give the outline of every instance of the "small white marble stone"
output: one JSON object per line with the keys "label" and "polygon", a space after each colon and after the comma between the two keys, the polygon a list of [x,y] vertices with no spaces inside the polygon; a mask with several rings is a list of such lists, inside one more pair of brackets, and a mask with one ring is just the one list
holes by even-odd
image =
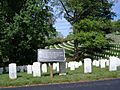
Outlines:
{"label": "small white marble stone", "polygon": [[117,69],[116,57],[113,56],[109,58],[109,71],[116,71]]}
{"label": "small white marble stone", "polygon": [[27,74],[32,74],[32,65],[27,65]]}
{"label": "small white marble stone", "polygon": [[45,63],[43,64],[42,65],[42,72],[45,73],[47,72],[47,64]]}
{"label": "small white marble stone", "polygon": [[100,61],[100,66],[101,68],[105,68],[105,61],[106,60],[102,59]]}
{"label": "small white marble stone", "polygon": [[32,67],[33,73],[33,77],[41,77],[41,71],[40,62],[34,62]]}
{"label": "small white marble stone", "polygon": [[91,66],[92,62],[90,58],[85,58],[84,61],[84,73],[91,73],[92,71],[92,64]]}
{"label": "small white marble stone", "polygon": [[11,63],[10,65],[9,63],[9,78],[12,79],[16,79],[17,78],[17,74],[16,65],[15,63]]}

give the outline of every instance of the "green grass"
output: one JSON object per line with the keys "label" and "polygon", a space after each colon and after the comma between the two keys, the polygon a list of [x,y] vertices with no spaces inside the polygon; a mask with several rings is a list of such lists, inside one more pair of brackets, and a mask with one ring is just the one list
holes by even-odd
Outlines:
{"label": "green grass", "polygon": [[17,74],[18,78],[14,80],[10,80],[8,76],[8,74],[1,74],[0,77],[0,87],[9,86],[20,86],[27,85],[38,84],[42,84],[57,83],[72,82],[88,81],[94,80],[98,80],[112,78],[119,78],[120,76],[120,67],[118,67],[118,70],[113,72],[109,72],[108,67],[104,69],[96,68],[98,67],[93,67],[93,70],[91,74],[84,74],[83,71],[83,67],[81,67],[73,71],[67,70],[67,75],[65,76],[59,76],[58,73],[54,72],[54,76],[53,80],[50,79],[50,75],[49,72],[41,75],[43,76],[41,77],[34,77],[31,75],[26,74],[28,73],[19,73]]}

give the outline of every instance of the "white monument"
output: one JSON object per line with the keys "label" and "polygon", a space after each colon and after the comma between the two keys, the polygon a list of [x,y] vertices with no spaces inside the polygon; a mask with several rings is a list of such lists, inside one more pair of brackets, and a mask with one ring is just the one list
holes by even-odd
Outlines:
{"label": "white monument", "polygon": [[34,62],[32,67],[33,73],[33,77],[41,77],[41,73],[40,62]]}
{"label": "white monument", "polygon": [[57,64],[55,63],[53,63],[53,70],[57,70]]}
{"label": "white monument", "polygon": [[75,61],[74,63],[75,67],[75,68],[79,68],[79,63]]}
{"label": "white monument", "polygon": [[82,66],[82,61],[79,61],[79,67]]}
{"label": "white monument", "polygon": [[92,65],[95,66],[96,66],[96,61],[98,60],[93,60],[93,61]]}
{"label": "white monument", "polygon": [[98,59],[96,62],[96,65],[94,66],[99,67],[99,64],[100,66]]}
{"label": "white monument", "polygon": [[11,63],[10,65],[9,63],[9,78],[12,79],[16,79],[17,78],[17,74],[16,65],[15,63]]}
{"label": "white monument", "polygon": [[58,73],[59,71],[59,63],[56,63],[56,67]]}
{"label": "white monument", "polygon": [[27,65],[27,74],[32,74],[32,65]]}
{"label": "white monument", "polygon": [[91,66],[92,62],[90,58],[86,58],[85,60],[84,58],[84,73],[91,73],[92,71],[92,64]]}
{"label": "white monument", "polygon": [[101,59],[100,62],[100,66],[101,68],[105,68],[105,62],[107,62],[103,59]]}
{"label": "white monument", "polygon": [[75,70],[75,65],[73,61],[72,61],[68,63],[68,67],[70,67],[70,70]]}
{"label": "white monument", "polygon": [[45,63],[43,64],[42,65],[42,72],[45,73],[47,72],[47,64]]}
{"label": "white monument", "polygon": [[113,56],[109,58],[109,71],[116,71],[117,69],[116,57],[113,57]]}

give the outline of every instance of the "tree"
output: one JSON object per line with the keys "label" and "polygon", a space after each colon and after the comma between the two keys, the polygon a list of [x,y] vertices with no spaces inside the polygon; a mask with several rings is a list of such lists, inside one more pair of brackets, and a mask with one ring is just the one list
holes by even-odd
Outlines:
{"label": "tree", "polygon": [[[53,36],[54,36],[56,31],[55,30],[52,25],[54,20],[53,16],[49,9],[49,5],[48,7],[47,2],[48,4],[47,0],[40,0],[42,1],[36,0],[21,0],[17,1],[13,0],[13,4],[10,0],[0,1],[1,6],[1,10],[0,12],[2,13],[0,17],[0,18],[4,18],[1,21],[3,25],[4,26],[0,26],[1,27],[3,27],[3,29],[0,29],[1,31],[0,39],[1,47],[0,47],[2,51],[1,50],[1,55],[2,57],[0,61],[3,61],[8,60],[6,61],[6,65],[9,63],[13,62],[19,64],[27,64],[37,60],[37,49],[40,48],[44,48],[46,45],[46,40],[47,40]],[[13,8],[17,7],[16,8],[16,9]],[[15,5],[17,4],[18,6]]]}
{"label": "tree", "polygon": [[77,41],[78,45],[79,46],[83,46],[81,47],[77,47],[76,57],[74,58],[78,59],[81,58],[79,59],[86,57],[84,56],[89,56],[90,54],[93,55],[95,51],[96,52],[101,51],[101,49],[103,49],[108,43],[107,39],[104,34],[104,33],[105,32],[100,30],[104,29],[105,25],[106,26],[108,25],[102,21],[93,20],[87,19],[83,19],[85,20],[81,20],[80,22],[74,24],[73,28],[74,30],[77,29],[78,33],[74,35],[75,38],[73,39]]}
{"label": "tree", "polygon": [[116,20],[118,21],[113,21],[112,24],[112,28],[113,32],[120,32],[120,20]]}
{"label": "tree", "polygon": [[[82,34],[84,30],[84,34],[86,33],[89,35],[87,36],[92,35],[94,34],[91,34],[91,31],[95,31],[95,33],[98,31],[104,35],[101,36],[105,36],[104,34],[107,33],[109,33],[111,30],[111,26],[110,28],[111,22],[110,20],[113,19],[114,14],[115,15],[111,10],[111,6],[112,8],[113,3],[110,3],[106,0],[59,0],[59,2],[55,5],[61,5],[62,10],[61,8],[60,11],[61,9],[60,13],[64,14],[64,16],[68,21],[69,22],[70,22],[73,27],[73,33],[75,36],[79,36],[80,35],[75,35],[79,33],[81,36],[81,32],[82,30]],[[79,42],[78,40],[82,40],[80,39],[76,39],[75,37],[74,42],[75,54],[75,58],[79,57],[78,52],[80,51],[78,46]],[[106,41],[104,37],[103,41]],[[84,43],[84,44],[86,43],[82,42],[80,44]],[[87,35],[85,35],[84,38],[86,38],[85,36]],[[80,36],[79,38],[81,38]],[[99,25],[96,25],[97,24]],[[92,45],[92,42],[91,43]]]}

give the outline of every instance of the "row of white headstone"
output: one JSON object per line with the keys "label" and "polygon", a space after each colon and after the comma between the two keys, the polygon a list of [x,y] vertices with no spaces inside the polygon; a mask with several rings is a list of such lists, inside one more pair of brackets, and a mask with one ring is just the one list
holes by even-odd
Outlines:
{"label": "row of white headstone", "polygon": [[[27,74],[33,74],[33,77],[41,77],[41,74],[42,72],[45,73],[47,72],[47,64],[46,63],[42,64],[39,62],[34,62],[33,65],[27,65]],[[54,71],[56,68],[59,73],[59,75],[66,75],[66,69],[65,71],[66,65],[65,64],[67,63],[62,62],[60,63],[55,63],[53,66]],[[15,63],[11,63],[10,65],[9,63],[9,78],[12,79],[16,79],[17,78],[17,74],[16,65]]]}
{"label": "row of white headstone", "polygon": [[120,66],[120,59],[117,57],[111,56],[113,57],[109,57],[109,60],[105,59],[98,60],[94,60],[92,64],[92,60],[89,58],[84,59],[84,73],[91,73],[92,71],[92,65],[97,67],[104,68],[107,66],[109,66],[109,71],[116,71],[118,66]]}
{"label": "row of white headstone", "polygon": [[[117,70],[117,66],[120,66],[120,59],[116,57],[110,57],[109,60],[105,59],[97,60],[93,60],[93,63],[92,60],[89,58],[84,59],[84,73],[91,73],[92,71],[92,65],[97,67],[104,68],[107,66],[109,66],[109,71],[115,71]],[[82,62],[70,61],[72,62],[60,63],[53,63],[53,70],[57,70],[55,71],[62,73],[60,74],[66,75],[65,70],[65,68],[70,68],[70,70],[75,70],[75,69],[80,67],[81,65],[82,67]],[[34,62],[33,65],[27,65],[27,74],[33,74],[33,77],[37,77],[35,76],[41,77],[41,73],[43,73],[47,72],[47,65],[46,63],[42,64],[39,62]],[[10,79],[15,79],[17,78],[17,74],[16,65],[15,63],[11,63],[10,65],[9,63],[9,75]],[[4,70],[0,68],[0,71]]]}

